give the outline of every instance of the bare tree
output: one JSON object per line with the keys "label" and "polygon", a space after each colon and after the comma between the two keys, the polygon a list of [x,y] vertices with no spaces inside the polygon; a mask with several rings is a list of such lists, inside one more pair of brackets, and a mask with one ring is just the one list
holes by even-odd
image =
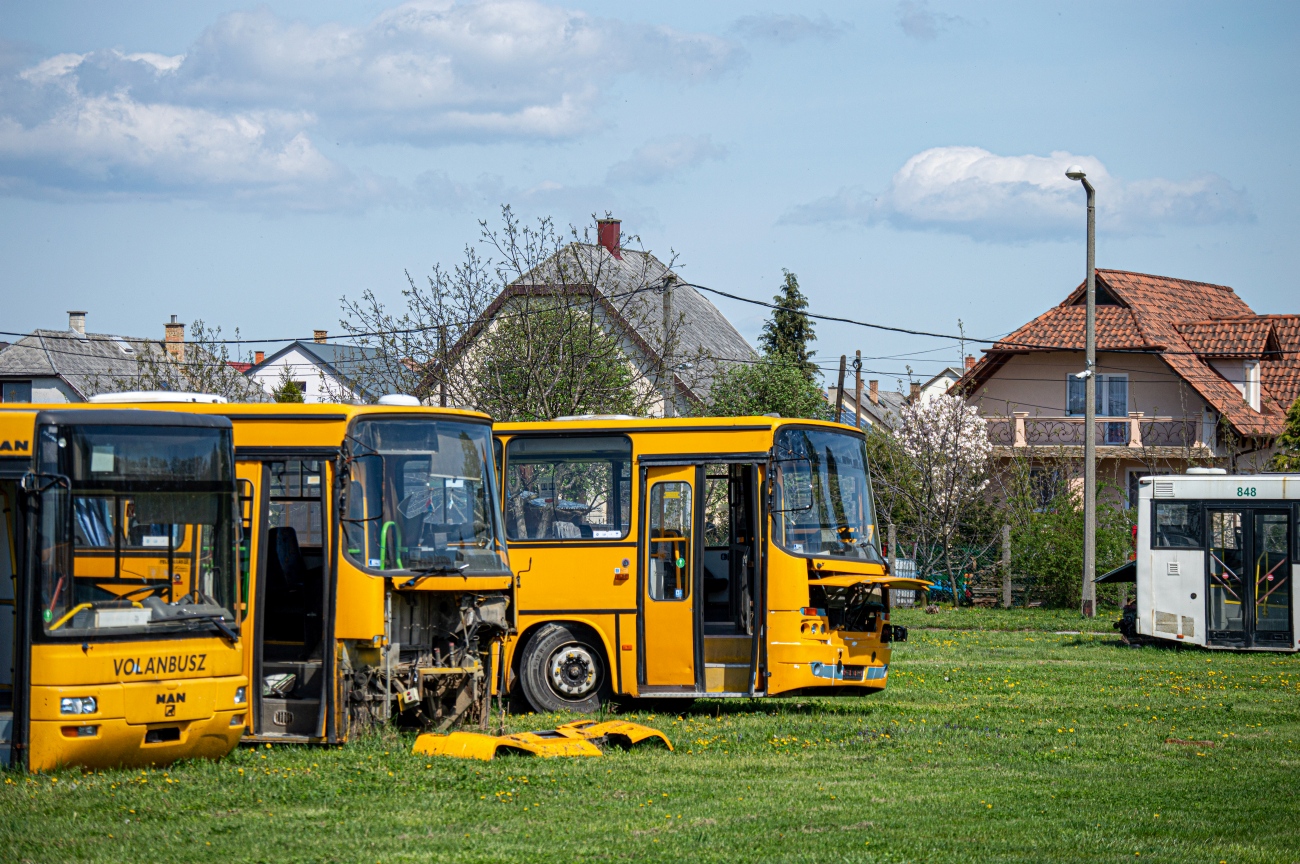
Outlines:
{"label": "bare tree", "polygon": [[423,286],[409,276],[402,311],[392,312],[369,290],[358,300],[343,299],[344,327],[360,350],[355,372],[370,392],[406,392],[432,404],[460,405],[485,410],[498,419],[533,419],[585,413],[646,413],[666,395],[685,399],[690,376],[710,373],[703,351],[686,356],[677,347],[684,316],[666,312],[662,294],[671,275],[672,258],[665,264],[641,248],[629,248],[638,238],[625,236],[619,258],[592,241],[589,230],[556,231],[550,219],[540,219],[535,227],[522,224],[507,205],[503,207],[499,229],[480,221],[480,249],[467,246],[463,262],[450,269],[437,264]]}
{"label": "bare tree", "polygon": [[234,402],[266,402],[269,398],[265,391],[231,363],[237,358],[232,357],[226,340],[221,339],[221,327],[208,327],[202,319],[192,322],[188,341],[174,345],[170,350],[157,342],[142,343],[136,352],[134,369],[129,375],[108,375],[107,380],[95,379],[96,392],[140,390],[202,393],[218,395]]}

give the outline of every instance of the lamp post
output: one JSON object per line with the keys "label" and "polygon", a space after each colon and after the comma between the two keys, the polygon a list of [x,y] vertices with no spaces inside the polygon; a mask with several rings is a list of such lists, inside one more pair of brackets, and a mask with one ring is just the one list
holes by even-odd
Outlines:
{"label": "lamp post", "polygon": [[1095,567],[1096,559],[1096,377],[1096,346],[1095,241],[1095,189],[1088,181],[1082,167],[1073,164],[1066,169],[1068,179],[1080,181],[1085,189],[1087,198],[1087,254],[1086,299],[1086,365],[1081,377],[1085,378],[1085,423],[1084,446],[1085,473],[1084,494],[1084,536],[1081,613],[1086,617],[1094,617],[1096,613]]}

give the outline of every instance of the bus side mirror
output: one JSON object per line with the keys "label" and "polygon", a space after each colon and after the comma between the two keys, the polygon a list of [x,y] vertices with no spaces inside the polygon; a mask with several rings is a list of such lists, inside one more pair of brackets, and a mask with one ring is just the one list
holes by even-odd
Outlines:
{"label": "bus side mirror", "polygon": [[811,460],[804,458],[771,460],[768,467],[768,480],[769,484],[768,497],[769,510],[773,513],[803,511],[810,510],[813,505],[813,477]]}

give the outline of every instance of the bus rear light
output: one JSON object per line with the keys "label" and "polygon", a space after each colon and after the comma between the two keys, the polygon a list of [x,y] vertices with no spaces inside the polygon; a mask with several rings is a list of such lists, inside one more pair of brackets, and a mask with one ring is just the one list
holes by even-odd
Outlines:
{"label": "bus rear light", "polygon": [[83,714],[93,714],[97,712],[97,702],[96,698],[92,696],[86,697],[63,697],[60,701],[60,714],[67,714],[76,715]]}
{"label": "bus rear light", "polygon": [[827,612],[823,609],[819,609],[814,607],[803,607],[801,610],[801,614],[805,616],[814,616],[825,617]]}
{"label": "bus rear light", "polygon": [[82,725],[80,726],[68,726],[62,727],[62,734],[66,737],[74,738],[85,737],[95,737],[97,734],[97,726],[93,725]]}

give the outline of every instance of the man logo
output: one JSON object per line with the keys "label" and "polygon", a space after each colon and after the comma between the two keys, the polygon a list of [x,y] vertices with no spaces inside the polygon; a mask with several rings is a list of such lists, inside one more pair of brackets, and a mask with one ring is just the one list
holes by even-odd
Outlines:
{"label": "man logo", "polygon": [[172,717],[176,716],[176,708],[177,704],[184,703],[186,699],[186,694],[182,692],[175,692],[177,693],[156,694],[156,704],[161,704],[165,706],[164,717]]}
{"label": "man logo", "polygon": [[29,453],[29,441],[23,440],[0,440],[0,452],[25,453]]}

